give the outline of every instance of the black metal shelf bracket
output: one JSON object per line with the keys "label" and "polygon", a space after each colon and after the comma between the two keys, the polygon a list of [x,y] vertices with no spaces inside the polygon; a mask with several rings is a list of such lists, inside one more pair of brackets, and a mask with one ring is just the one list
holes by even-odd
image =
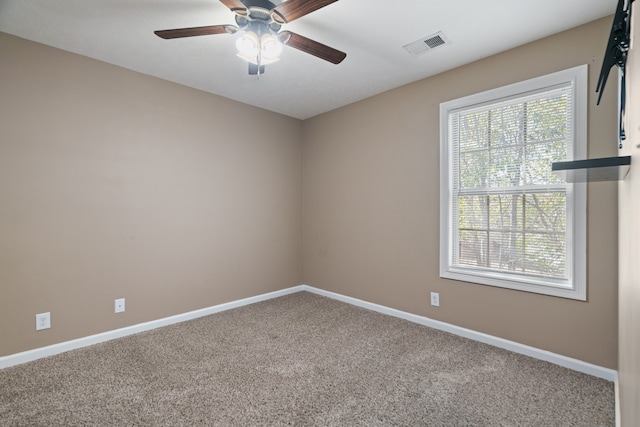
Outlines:
{"label": "black metal shelf bracket", "polygon": [[552,163],[552,172],[561,177],[564,181],[574,183],[579,182],[610,181],[623,180],[629,172],[631,163],[631,156],[620,156],[614,157],[569,161],[559,162]]}

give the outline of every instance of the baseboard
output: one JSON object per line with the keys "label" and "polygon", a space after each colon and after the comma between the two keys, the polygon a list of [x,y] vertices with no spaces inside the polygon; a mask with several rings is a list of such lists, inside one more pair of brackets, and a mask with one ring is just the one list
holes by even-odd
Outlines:
{"label": "baseboard", "polygon": [[289,288],[214,306],[152,321],[142,323],[123,328],[39,348],[6,356],[0,357],[0,369],[28,362],[69,351],[134,334],[209,315],[290,294],[308,289],[299,286]]}
{"label": "baseboard", "polygon": [[618,376],[616,370],[603,367],[586,362],[508,340],[421,316],[405,312],[355,298],[301,284],[300,289],[347,303],[403,319],[415,323],[454,334],[459,336],[477,341],[559,365],[570,369],[610,381],[616,381]]}
{"label": "baseboard", "polygon": [[395,317],[477,341],[559,365],[580,372],[610,381],[617,381],[617,371],[522,344],[439,321],[336,293],[323,290],[306,285],[300,285],[289,288],[235,301],[131,326],[52,345],[6,356],[0,357],[0,369],[24,363],[76,349],[189,320],[302,291],[306,291]]}

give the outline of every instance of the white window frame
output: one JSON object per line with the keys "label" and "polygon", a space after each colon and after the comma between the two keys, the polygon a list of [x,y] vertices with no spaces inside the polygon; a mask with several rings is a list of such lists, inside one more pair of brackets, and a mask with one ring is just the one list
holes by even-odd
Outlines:
{"label": "white window frame", "polygon": [[570,82],[573,94],[573,144],[569,143],[568,149],[570,160],[586,158],[587,144],[587,109],[588,65],[584,65],[453,100],[441,103],[440,108],[440,278],[450,279],[585,301],[587,292],[586,264],[587,244],[586,215],[586,183],[567,184],[567,216],[568,280],[548,280],[541,277],[513,274],[504,274],[495,271],[462,267],[453,265],[453,238],[452,209],[453,159],[450,138],[449,116],[454,111],[482,104],[497,103],[505,99],[523,97],[530,92],[552,87]]}

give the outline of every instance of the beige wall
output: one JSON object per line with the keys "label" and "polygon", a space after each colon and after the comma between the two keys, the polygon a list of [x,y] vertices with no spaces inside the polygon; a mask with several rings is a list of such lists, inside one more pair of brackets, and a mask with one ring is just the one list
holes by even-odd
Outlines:
{"label": "beige wall", "polygon": [[619,283],[619,376],[621,420],[623,427],[640,426],[640,168],[640,46],[640,19],[637,6],[632,14],[633,20],[634,42],[628,61],[627,133],[629,138],[623,145],[620,155],[632,155],[632,166],[626,179],[619,184],[619,242],[620,260]]}
{"label": "beige wall", "polygon": [[[306,284],[333,291],[458,325],[610,368],[617,367],[617,195],[615,183],[592,183],[588,190],[588,303],[441,279],[438,273],[439,242],[439,106],[441,102],[583,64],[589,64],[589,157],[616,155],[615,89],[609,87],[601,105],[596,108],[593,93],[612,18],[607,18],[391,91],[305,121],[303,157],[303,271]],[[429,306],[430,291],[440,292],[441,307]]]}
{"label": "beige wall", "polygon": [[[582,64],[589,63],[590,87],[594,88],[610,23],[608,18],[386,93],[302,122],[3,34],[0,45],[0,225],[0,356],[304,283],[459,325],[611,368],[617,365],[617,194],[613,182],[589,185],[589,264],[588,303],[438,279],[439,175],[438,109],[440,102]],[[609,87],[601,106],[595,109],[593,91],[589,94],[589,156],[615,155],[615,91]],[[34,332],[34,314],[51,310],[53,329]],[[126,297],[127,312],[114,315],[113,299]],[[428,306],[429,291],[441,292],[441,308]]]}
{"label": "beige wall", "polygon": [[[0,262],[0,356],[301,284],[301,125],[300,121],[0,33]],[[36,332],[34,314],[51,311],[52,329]],[[126,313],[114,315],[114,298],[126,298]]]}

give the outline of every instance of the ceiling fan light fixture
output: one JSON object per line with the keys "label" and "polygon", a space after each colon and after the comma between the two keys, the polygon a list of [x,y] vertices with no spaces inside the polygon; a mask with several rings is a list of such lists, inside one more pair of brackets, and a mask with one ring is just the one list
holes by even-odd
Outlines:
{"label": "ceiling fan light fixture", "polygon": [[257,63],[257,59],[259,54],[259,41],[258,36],[255,32],[251,31],[246,31],[236,42],[236,47],[238,51],[237,55],[241,58],[253,63]]}
{"label": "ceiling fan light fixture", "polygon": [[261,52],[261,60],[262,64],[267,64],[272,63],[278,61],[283,50],[283,46],[278,39],[276,35],[269,33],[262,35],[261,40],[260,46]]}
{"label": "ceiling fan light fixture", "polygon": [[269,32],[264,33],[260,36],[255,32],[251,30],[247,30],[236,42],[236,47],[238,51],[237,56],[253,64],[260,65],[266,65],[278,61],[283,50],[283,46],[276,35]]}

